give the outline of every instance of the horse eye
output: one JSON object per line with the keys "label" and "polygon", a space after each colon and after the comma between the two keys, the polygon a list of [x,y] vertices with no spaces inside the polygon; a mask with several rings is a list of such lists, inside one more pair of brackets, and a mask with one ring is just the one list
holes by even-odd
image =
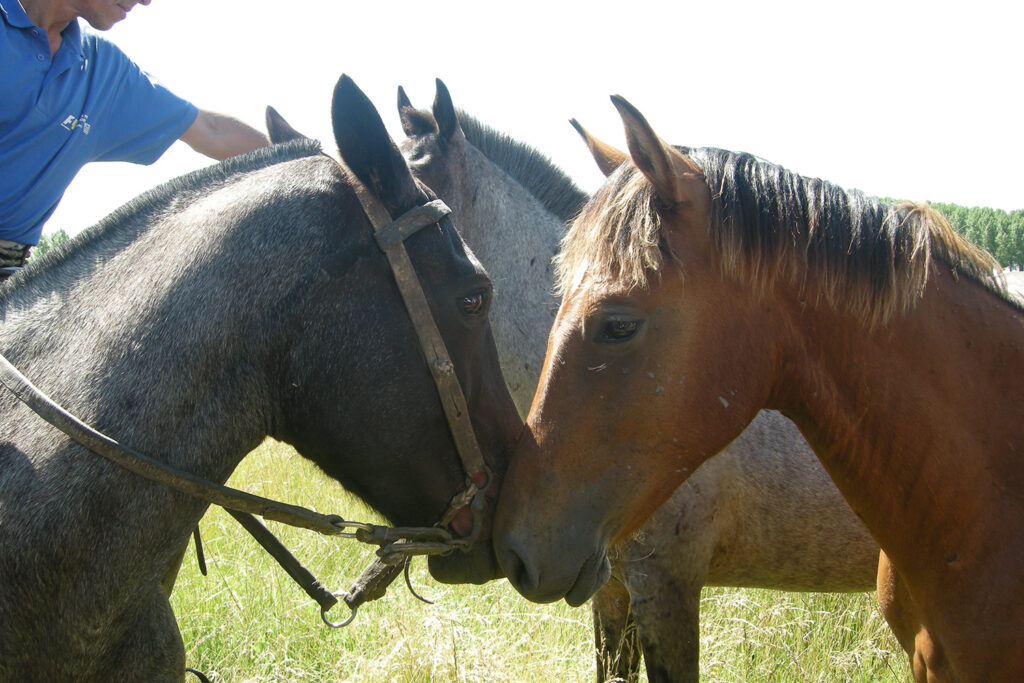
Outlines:
{"label": "horse eye", "polygon": [[478,292],[474,294],[468,295],[461,298],[459,304],[460,309],[464,314],[474,316],[482,314],[486,308],[486,299],[483,293]]}
{"label": "horse eye", "polygon": [[633,337],[638,331],[642,325],[642,321],[635,319],[612,319],[604,322],[599,335],[599,341],[612,343],[625,341]]}

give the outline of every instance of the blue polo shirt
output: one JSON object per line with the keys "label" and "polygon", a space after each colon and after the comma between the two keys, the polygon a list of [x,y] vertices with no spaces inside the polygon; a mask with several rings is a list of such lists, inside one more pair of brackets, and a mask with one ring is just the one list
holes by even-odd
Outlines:
{"label": "blue polo shirt", "polygon": [[125,161],[143,164],[152,163],[195,122],[197,108],[156,83],[112,43],[92,33],[83,32],[76,19],[62,33],[62,44],[51,60],[46,32],[33,25],[17,0],[0,0],[2,23],[0,35],[0,238],[26,244],[37,244],[44,224],[56,207],[65,190],[82,166],[91,161]]}

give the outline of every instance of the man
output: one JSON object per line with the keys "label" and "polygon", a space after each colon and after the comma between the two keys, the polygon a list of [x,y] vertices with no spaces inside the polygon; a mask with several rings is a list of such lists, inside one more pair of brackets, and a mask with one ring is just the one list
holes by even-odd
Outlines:
{"label": "man", "polygon": [[200,109],[154,82],[114,45],[96,35],[82,32],[79,18],[103,32],[125,18],[136,4],[148,5],[151,0],[19,0],[0,0],[0,259],[0,281],[25,262],[30,248],[38,242],[44,222],[50,217],[68,185],[83,165],[92,161],[127,161],[149,165],[179,138],[204,155],[220,160],[270,144],[264,134],[235,119]]}

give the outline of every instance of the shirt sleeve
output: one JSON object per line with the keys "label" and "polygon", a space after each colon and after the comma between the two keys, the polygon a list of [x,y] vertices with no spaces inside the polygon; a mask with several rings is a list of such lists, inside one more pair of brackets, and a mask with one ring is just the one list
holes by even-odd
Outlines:
{"label": "shirt sleeve", "polygon": [[95,40],[95,72],[92,77],[99,80],[91,89],[91,97],[103,99],[88,110],[102,113],[103,121],[90,121],[94,132],[99,133],[99,139],[94,140],[97,161],[123,161],[142,164],[150,164],[160,157],[194,122],[198,113],[197,107],[188,101],[177,96],[143,71],[113,44],[97,36],[92,36]]}

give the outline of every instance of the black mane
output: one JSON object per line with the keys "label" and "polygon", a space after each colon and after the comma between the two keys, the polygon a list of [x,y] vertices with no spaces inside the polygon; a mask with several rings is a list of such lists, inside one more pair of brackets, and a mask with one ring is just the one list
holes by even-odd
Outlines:
{"label": "black mane", "polygon": [[[1022,305],[1005,291],[998,262],[991,255],[960,237],[941,214],[927,205],[882,200],[815,178],[805,177],[749,154],[716,149],[677,147],[700,169],[711,195],[709,228],[723,272],[761,292],[770,291],[778,281],[787,281],[813,297],[849,311],[871,326],[912,308],[925,288],[933,260],[946,264],[956,275],[969,278],[1018,307]],[[670,253],[663,236],[663,207],[657,200],[653,186],[631,162],[617,169],[576,218],[557,258],[559,291],[568,292],[581,267],[630,286],[644,286]]]}
{"label": "black mane", "polygon": [[893,202],[866,195],[858,190],[848,190],[821,179],[802,176],[750,154],[711,148],[692,149],[680,147],[701,169],[712,192],[712,224],[717,232],[719,244],[741,261],[748,274],[772,270],[787,257],[808,265],[837,288],[848,288],[851,281],[858,281],[870,291],[872,299],[882,296],[902,274],[915,270],[921,249],[1006,299],[1006,293],[998,278],[998,265],[991,256],[957,236],[940,213],[929,207],[908,202]]}
{"label": "black mane", "polygon": [[532,147],[486,125],[464,111],[458,109],[458,119],[468,141],[489,159],[527,189],[550,211],[566,222],[572,219],[589,197],[586,193],[579,189],[568,175],[552,163],[548,157]]}

